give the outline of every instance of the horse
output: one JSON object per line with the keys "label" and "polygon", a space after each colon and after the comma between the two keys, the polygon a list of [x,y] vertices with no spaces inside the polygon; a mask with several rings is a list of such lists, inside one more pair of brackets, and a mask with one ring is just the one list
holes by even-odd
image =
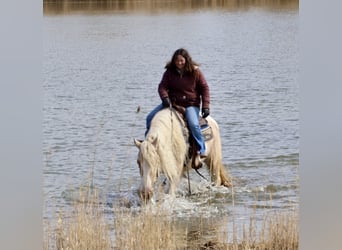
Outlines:
{"label": "horse", "polygon": [[[139,168],[141,177],[141,181],[139,189],[139,194],[142,199],[149,200],[153,197],[153,188],[159,174],[163,173],[169,182],[167,193],[174,196],[176,188],[182,176],[186,176],[186,172],[193,166],[189,154],[189,130],[184,126],[184,122],[180,116],[179,112],[172,108],[167,108],[160,111],[156,114],[151,122],[150,128],[143,142],[134,138],[134,142],[139,151],[137,161]],[[212,138],[205,141],[207,157],[203,160],[209,171],[212,183],[216,186],[220,186],[231,187],[231,179],[225,170],[222,161],[222,153],[221,142],[218,124],[210,115],[206,119],[212,131]]]}

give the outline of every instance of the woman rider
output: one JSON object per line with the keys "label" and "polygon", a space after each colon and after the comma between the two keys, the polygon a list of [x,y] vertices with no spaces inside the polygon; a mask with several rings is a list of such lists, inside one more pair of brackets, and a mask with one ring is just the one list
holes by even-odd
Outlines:
{"label": "woman rider", "polygon": [[199,112],[201,106],[201,114],[204,119],[209,115],[210,111],[209,107],[210,103],[210,98],[209,87],[202,72],[199,69],[197,63],[193,61],[187,50],[180,48],[174,52],[171,61],[168,62],[165,67],[166,70],[163,75],[160,83],[158,87],[158,92],[162,102],[153,110],[149,113],[146,119],[146,125],[147,129],[146,134],[150,127],[151,122],[155,114],[162,109],[171,106],[171,102],[185,108],[185,114],[189,128],[193,136],[198,147],[197,157],[201,158],[206,157],[206,151],[205,142],[199,124]]}

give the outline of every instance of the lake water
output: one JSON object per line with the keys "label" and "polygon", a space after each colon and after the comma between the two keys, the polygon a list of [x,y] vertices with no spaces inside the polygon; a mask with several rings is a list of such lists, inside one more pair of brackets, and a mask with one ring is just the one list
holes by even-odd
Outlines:
{"label": "lake water", "polygon": [[[200,64],[211,90],[211,114],[217,121],[220,127],[223,151],[223,161],[233,178],[234,190],[212,187],[195,173],[191,173],[192,190],[196,195],[186,198],[187,183],[180,186],[173,214],[188,221],[199,215],[203,218],[210,218],[234,215],[237,223],[245,223],[253,212],[257,218],[268,211],[297,209],[298,205],[299,179],[298,174],[299,160],[298,9],[296,3],[283,6],[223,6],[214,7],[192,6],[163,8],[143,8],[138,4],[130,8],[108,6],[96,8],[55,6],[44,6],[43,30],[44,54],[44,106],[43,135],[44,167],[43,171],[44,195],[44,219],[51,220],[59,209],[69,210],[71,193],[90,181],[103,193],[108,204],[106,212],[111,213],[111,204],[123,199],[128,200],[129,206],[140,207],[135,192],[139,184],[139,174],[136,162],[137,150],[133,145],[133,138],[143,138],[145,127],[145,117],[160,101],[156,90],[165,66],[175,50],[181,47],[188,49],[194,60]],[[208,172],[201,168],[200,173],[208,177]]]}

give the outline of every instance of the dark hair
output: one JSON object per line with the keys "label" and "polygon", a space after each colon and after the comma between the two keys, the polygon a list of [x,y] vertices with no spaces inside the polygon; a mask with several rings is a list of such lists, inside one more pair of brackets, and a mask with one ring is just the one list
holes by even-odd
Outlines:
{"label": "dark hair", "polygon": [[191,75],[196,76],[196,67],[200,65],[199,64],[192,60],[191,56],[190,55],[186,49],[182,48],[180,48],[175,51],[170,61],[166,64],[165,68],[168,69],[176,70],[177,68],[175,62],[177,58],[178,55],[180,55],[185,58],[185,62],[184,71],[191,74]]}

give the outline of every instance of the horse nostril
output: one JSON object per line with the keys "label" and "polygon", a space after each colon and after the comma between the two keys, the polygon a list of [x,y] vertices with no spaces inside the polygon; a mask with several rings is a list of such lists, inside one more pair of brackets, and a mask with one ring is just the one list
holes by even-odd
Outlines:
{"label": "horse nostril", "polygon": [[145,200],[147,201],[151,199],[153,195],[153,191],[147,188],[143,190],[140,190],[140,195],[141,199]]}

